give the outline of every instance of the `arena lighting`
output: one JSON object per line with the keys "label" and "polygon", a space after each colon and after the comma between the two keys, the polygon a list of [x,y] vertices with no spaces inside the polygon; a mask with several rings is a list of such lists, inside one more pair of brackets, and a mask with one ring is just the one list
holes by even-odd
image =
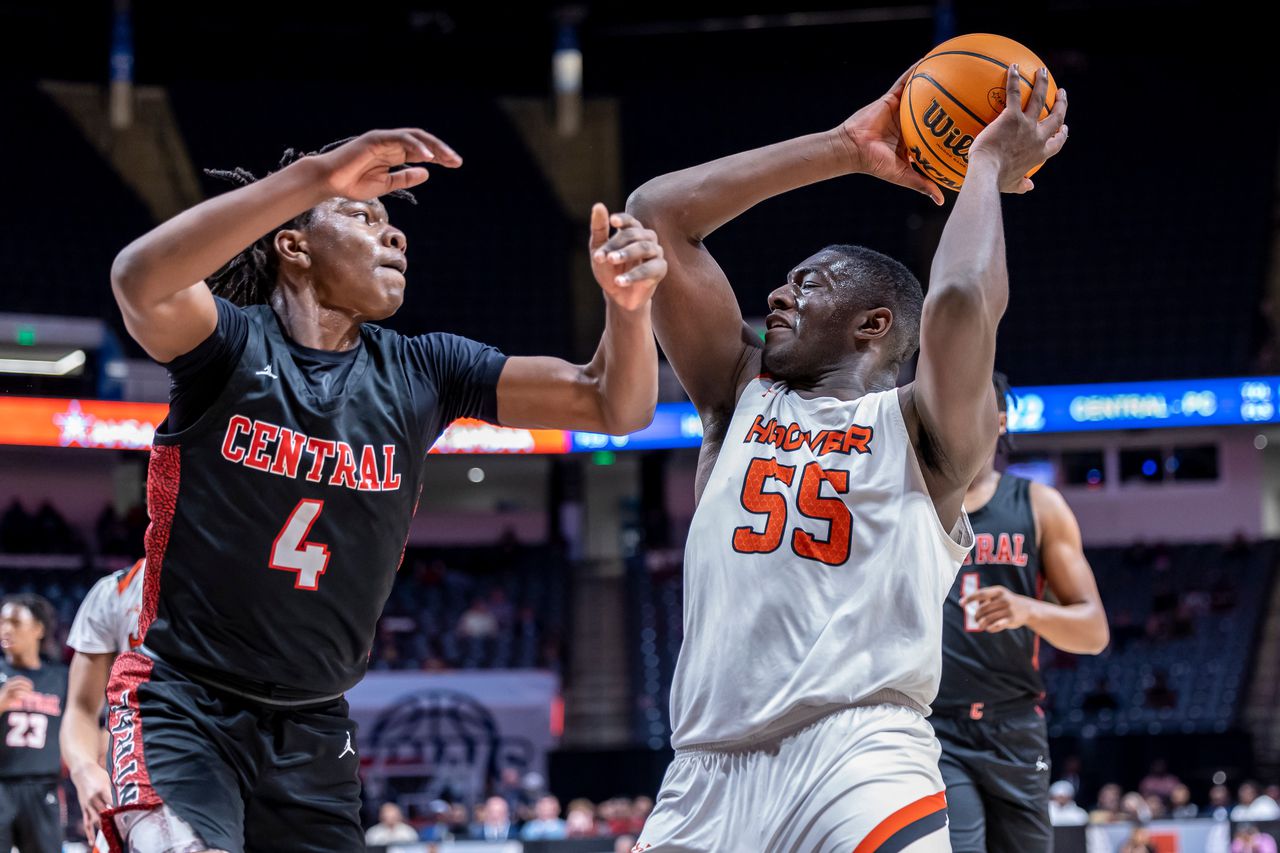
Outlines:
{"label": "arena lighting", "polygon": [[59,357],[46,359],[30,357],[16,358],[0,357],[0,373],[52,376],[65,376],[81,369],[86,363],[85,351],[78,349]]}

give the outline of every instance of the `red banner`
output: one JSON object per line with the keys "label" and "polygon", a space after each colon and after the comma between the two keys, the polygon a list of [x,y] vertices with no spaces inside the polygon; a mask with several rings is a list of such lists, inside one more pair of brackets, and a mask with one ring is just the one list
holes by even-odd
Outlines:
{"label": "red banner", "polygon": [[[9,445],[144,450],[150,447],[156,428],[167,414],[168,406],[163,404],[89,400],[0,397],[0,444]],[[473,420],[460,420],[451,424],[432,449],[433,453],[521,454],[562,454],[571,450],[571,433],[559,430],[532,430],[505,428]]]}

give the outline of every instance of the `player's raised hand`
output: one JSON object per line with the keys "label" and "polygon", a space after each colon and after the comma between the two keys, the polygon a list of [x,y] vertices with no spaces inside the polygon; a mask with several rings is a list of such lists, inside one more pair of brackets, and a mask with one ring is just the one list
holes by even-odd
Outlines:
{"label": "player's raised hand", "polygon": [[[597,203],[592,207],[589,248],[594,276],[607,297],[626,310],[636,310],[647,303],[667,271],[667,263],[655,232],[645,228],[635,217],[625,213],[616,213],[611,216],[603,204]],[[611,226],[617,230],[611,238],[609,232]]]}
{"label": "player's raised hand", "polygon": [[856,170],[922,193],[939,205],[943,204],[944,198],[939,186],[915,170],[911,164],[903,141],[899,122],[901,98],[915,65],[911,67],[880,98],[859,110],[842,124],[839,131],[850,147]]}
{"label": "player's raised hand", "polygon": [[1037,70],[1032,93],[1025,108],[1020,110],[1010,106],[1022,103],[1022,80],[1018,65],[1014,64],[1008,68],[1006,86],[1006,107],[996,119],[979,133],[970,149],[969,164],[986,157],[993,157],[998,164],[1000,191],[1008,193],[1025,193],[1034,188],[1033,181],[1025,176],[1031,170],[1059,152],[1066,143],[1068,131],[1065,121],[1067,98],[1065,89],[1058,90],[1053,108],[1043,120],[1038,119],[1046,101],[1049,78],[1047,68]]}
{"label": "player's raised hand", "polygon": [[22,699],[34,689],[33,683],[27,678],[20,676],[13,676],[4,681],[0,686],[0,713],[4,713],[20,703]]}
{"label": "player's raised hand", "polygon": [[328,152],[314,156],[314,163],[320,168],[320,176],[333,195],[354,199],[371,199],[397,190],[409,188],[425,182],[429,176],[426,168],[417,164],[428,163],[455,169],[462,164],[462,158],[450,147],[434,135],[417,128],[403,128],[392,130],[372,130]]}
{"label": "player's raised hand", "polygon": [[1001,585],[983,587],[963,597],[961,601],[962,607],[969,608],[972,604],[977,606],[975,617],[979,630],[989,633],[994,633],[1024,627],[1031,615],[1031,600],[1002,586]]}

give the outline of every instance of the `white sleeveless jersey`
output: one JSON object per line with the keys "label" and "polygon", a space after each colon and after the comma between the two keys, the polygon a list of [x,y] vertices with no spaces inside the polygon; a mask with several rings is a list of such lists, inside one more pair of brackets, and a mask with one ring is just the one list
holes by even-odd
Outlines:
{"label": "white sleeveless jersey", "polygon": [[891,701],[927,713],[940,683],[943,602],[974,539],[964,512],[950,535],[940,524],[906,428],[896,390],[844,401],[829,397],[806,399],[764,376],[751,382],[740,399],[689,530],[684,563],[684,639],[672,686],[673,748],[739,745],[782,733],[847,706]]}
{"label": "white sleeveless jersey", "polygon": [[143,598],[144,560],[139,560],[132,567],[115,572],[100,579],[91,589],[78,610],[67,638],[66,644],[76,651],[89,654],[120,653],[133,650],[142,644],[138,632],[138,620]]}

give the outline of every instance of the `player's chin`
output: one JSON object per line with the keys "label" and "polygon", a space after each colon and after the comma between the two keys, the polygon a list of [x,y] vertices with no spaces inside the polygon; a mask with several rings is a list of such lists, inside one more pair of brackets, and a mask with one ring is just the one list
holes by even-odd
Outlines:
{"label": "player's chin", "polygon": [[375,322],[387,319],[396,313],[402,305],[404,300],[404,293],[402,288],[389,288],[378,294],[377,298],[371,300],[365,311],[361,312],[366,317]]}

